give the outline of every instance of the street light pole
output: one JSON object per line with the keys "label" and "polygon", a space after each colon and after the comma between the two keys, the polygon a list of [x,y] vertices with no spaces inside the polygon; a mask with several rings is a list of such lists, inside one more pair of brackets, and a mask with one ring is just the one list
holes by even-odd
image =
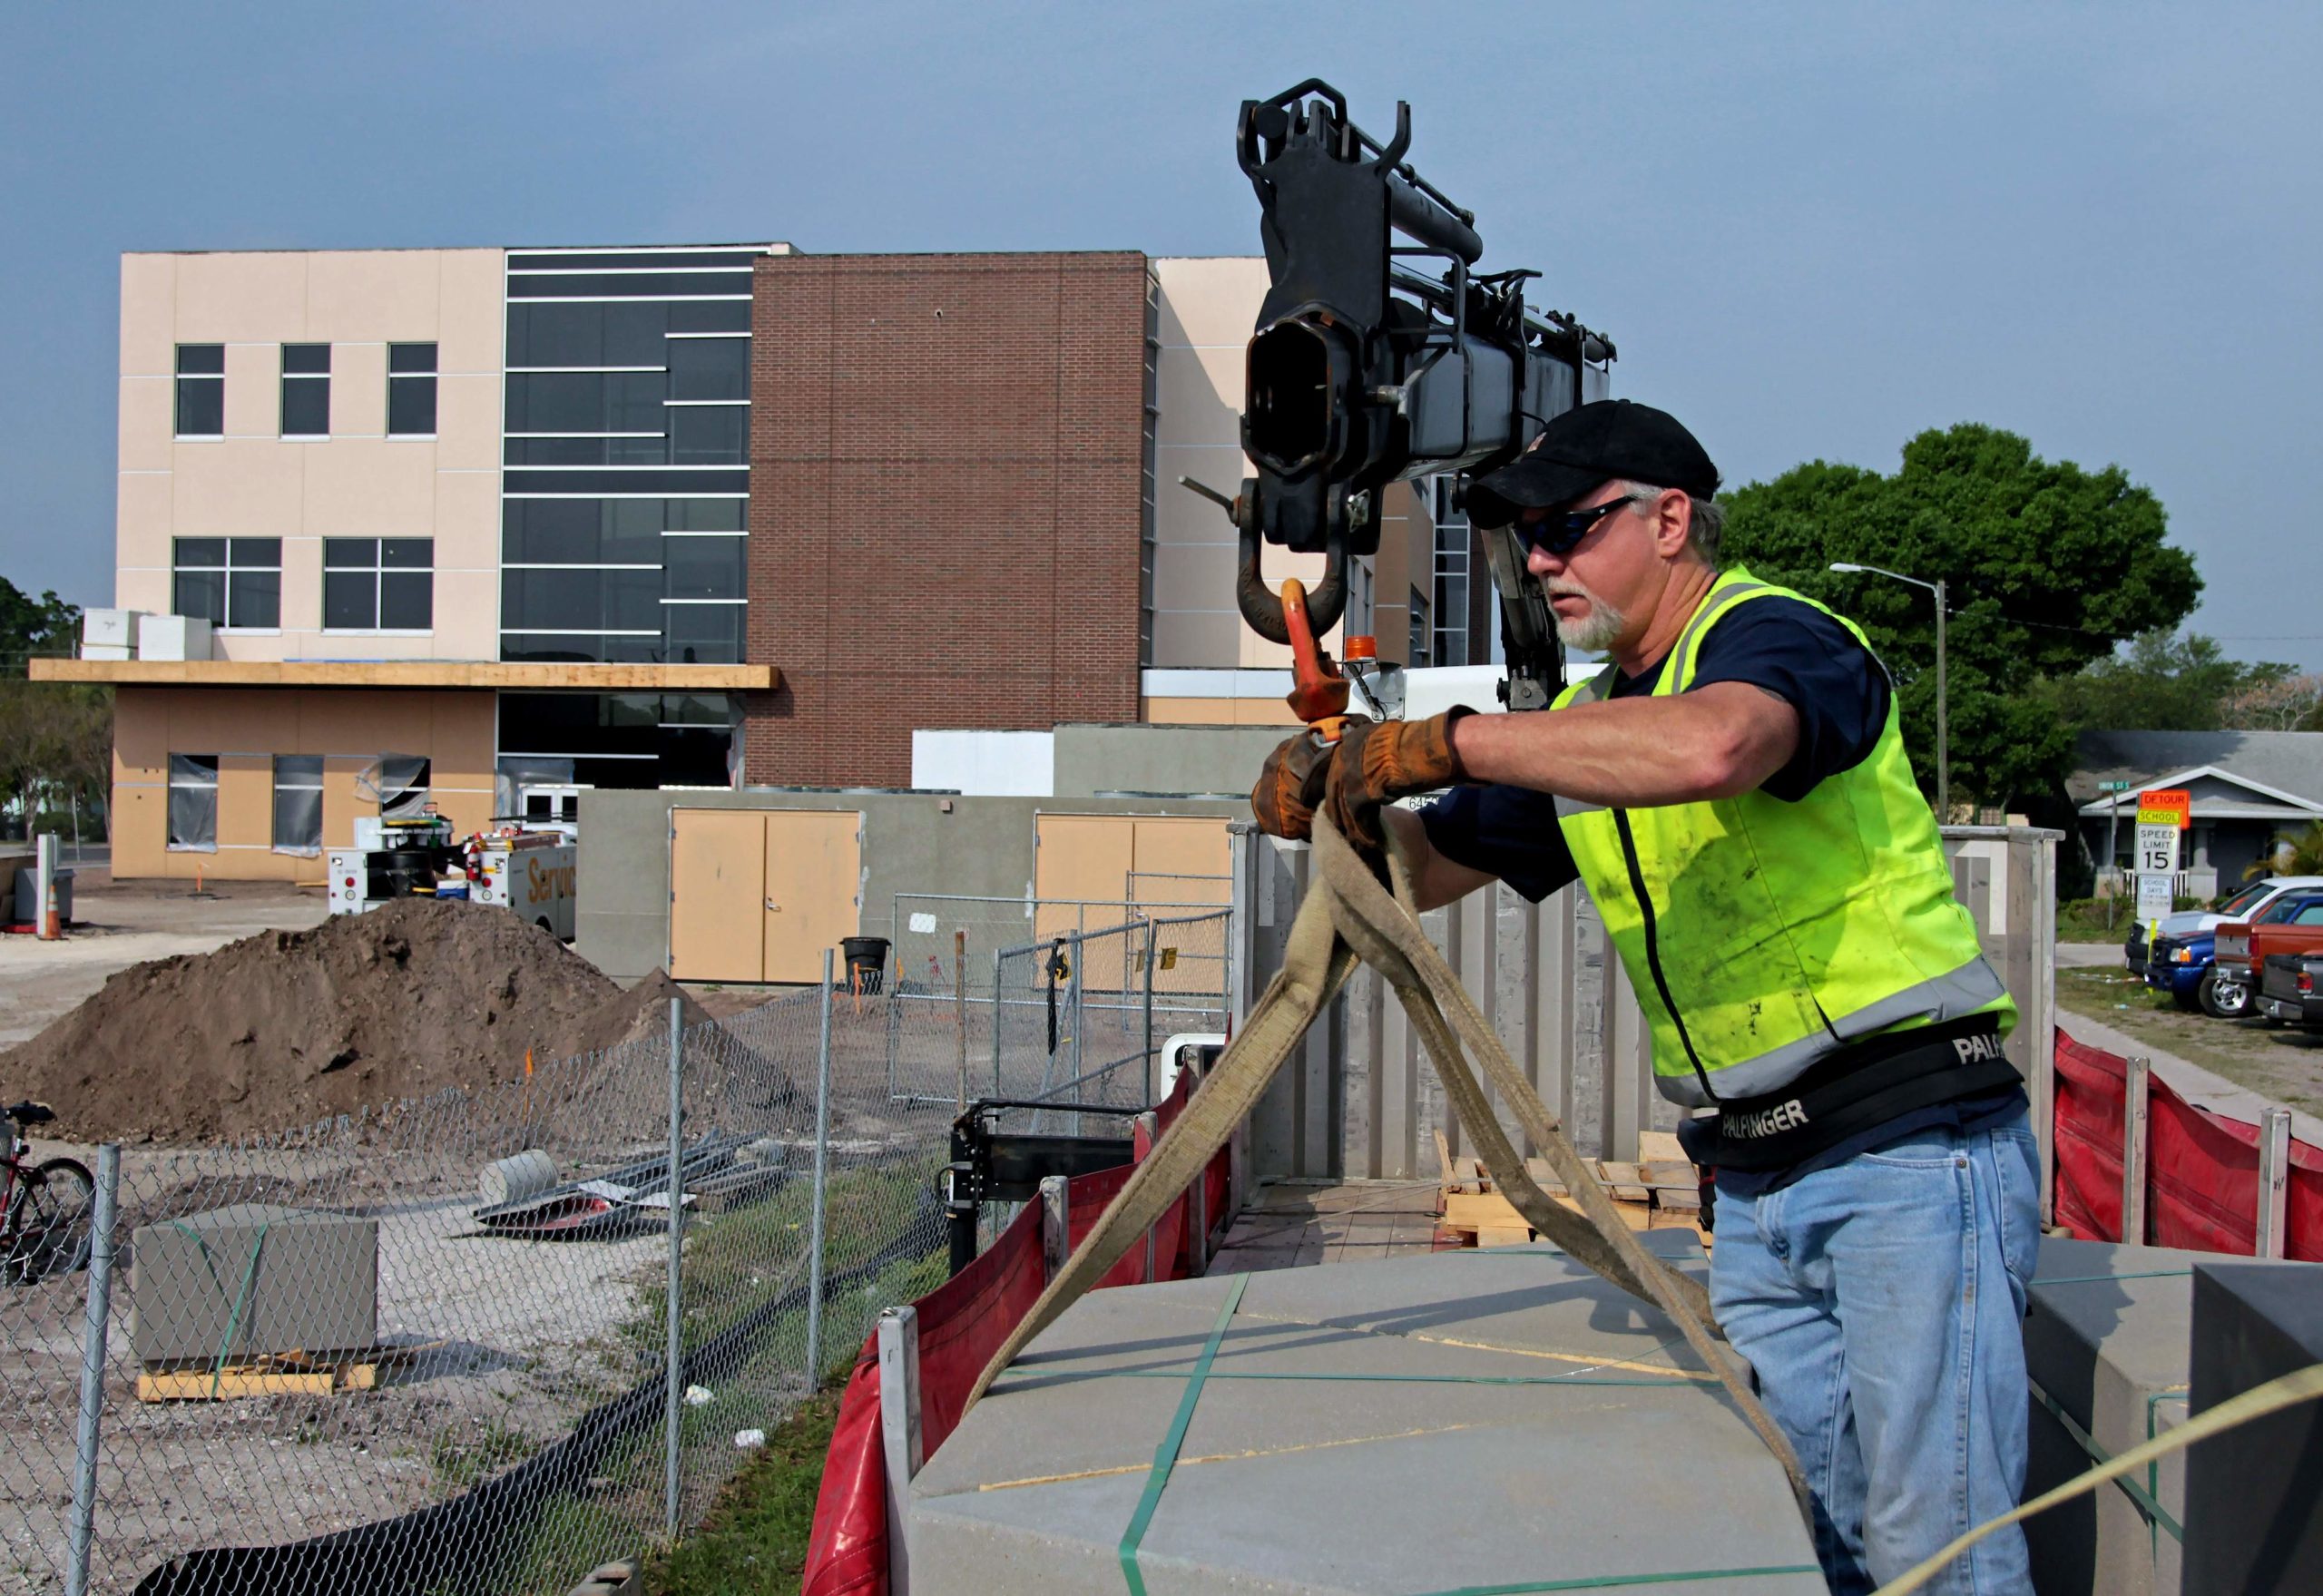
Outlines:
{"label": "street light pole", "polygon": [[1834,563],[1828,568],[1834,573],[1876,574],[1927,590],[1933,593],[1936,602],[1937,798],[1936,806],[1939,827],[1949,822],[1946,639],[1947,584],[1944,579],[1930,582],[1880,568],[1852,563]]}
{"label": "street light pole", "polygon": [[1946,583],[1943,578],[1935,583],[1937,690],[1937,746],[1938,818],[1940,827],[1949,823],[1950,810],[1948,797],[1948,734],[1946,661]]}

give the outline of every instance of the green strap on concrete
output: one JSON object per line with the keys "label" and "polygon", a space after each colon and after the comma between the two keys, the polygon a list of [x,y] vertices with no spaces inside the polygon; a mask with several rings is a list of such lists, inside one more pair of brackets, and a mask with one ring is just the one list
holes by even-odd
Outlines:
{"label": "green strap on concrete", "polygon": [[1544,1581],[1461,1587],[1426,1593],[1422,1596],[1530,1596],[1534,1593],[1612,1589],[1693,1581],[1802,1575],[1822,1576],[1819,1566],[1813,1564],[1699,1570],[1661,1573],[1606,1575]]}
{"label": "green strap on concrete", "polygon": [[[2114,1461],[2094,1440],[2037,1382],[2028,1380],[2028,1388],[2033,1399],[2052,1415],[2093,1463],[2102,1467]],[[2159,1526],[2182,1543],[2183,1529],[2146,1488],[2142,1488],[2125,1474],[2116,1476],[2112,1482],[2151,1524]],[[2158,1472],[2158,1459],[2148,1466],[2150,1479]],[[2151,1412],[2149,1405],[2149,1440],[2151,1429]]]}
{"label": "green strap on concrete", "polygon": [[1129,1526],[1120,1544],[1118,1555],[1132,1596],[1148,1596],[1138,1562],[1139,1549],[1175,1465],[1188,1429],[1216,1354],[1249,1282],[1245,1273],[1234,1276],[1206,1344],[1186,1378],[1186,1389],[1171,1425],[1156,1452],[1153,1465]]}
{"label": "green strap on concrete", "polygon": [[[258,1229],[240,1286],[231,1301],[228,1320],[212,1371],[210,1398],[215,1401],[221,1389],[223,1370],[230,1356],[230,1350],[250,1298],[270,1224],[262,1223]],[[205,1238],[182,1221],[171,1220],[172,1227],[193,1241],[216,1288],[222,1297],[225,1288],[219,1278]]]}

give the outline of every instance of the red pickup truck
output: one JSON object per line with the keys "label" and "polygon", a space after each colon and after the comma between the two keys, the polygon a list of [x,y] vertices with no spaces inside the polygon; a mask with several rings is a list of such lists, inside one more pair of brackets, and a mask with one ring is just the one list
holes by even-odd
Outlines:
{"label": "red pickup truck", "polygon": [[2269,955],[2323,955],[2323,893],[2299,892],[2284,894],[2252,920],[2223,923],[2214,928],[2214,955],[2219,983],[2234,982],[2244,985],[2255,996],[2259,989],[2259,974]]}

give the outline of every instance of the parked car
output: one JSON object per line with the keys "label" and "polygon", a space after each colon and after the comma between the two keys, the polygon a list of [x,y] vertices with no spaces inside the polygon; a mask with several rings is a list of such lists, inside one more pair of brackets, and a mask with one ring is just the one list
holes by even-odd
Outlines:
{"label": "parked car", "polygon": [[2275,955],[2268,957],[2262,972],[2263,985],[2259,1007],[2269,1019],[2323,1029],[2323,956]]}
{"label": "parked car", "polygon": [[2213,932],[2216,976],[2213,993],[2224,999],[2229,984],[2243,987],[2242,1000],[2246,1011],[2259,988],[2257,974],[2269,956],[2283,955],[2323,955],[2323,891],[2290,891],[2277,897],[2250,920],[2222,923]]}
{"label": "parked car", "polygon": [[2165,935],[2154,938],[2142,979],[2151,989],[2170,994],[2181,1010],[2208,1012],[2218,1017],[2237,1017],[2246,1006],[2247,988],[2237,986],[2223,1003],[2215,996],[2217,968],[2214,957],[2215,934],[2203,931],[2181,941]]}
{"label": "parked car", "polygon": [[[2253,917],[2287,892],[2297,890],[2323,890],[2323,876],[2270,876],[2247,884],[2210,910],[2181,910],[2161,919],[2157,935],[2184,940],[2200,932],[2213,931],[2220,923]],[[2124,945],[2125,963],[2132,973],[2143,977],[2148,962],[2148,925],[2135,921],[2128,928]]]}

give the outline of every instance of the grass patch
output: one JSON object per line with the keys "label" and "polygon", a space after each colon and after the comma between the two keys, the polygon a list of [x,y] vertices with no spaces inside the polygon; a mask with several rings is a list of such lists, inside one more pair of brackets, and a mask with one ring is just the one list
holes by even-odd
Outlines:
{"label": "grass patch", "polygon": [[430,1444],[430,1460],[439,1492],[447,1496],[465,1491],[505,1467],[531,1454],[540,1444],[526,1434],[495,1422],[485,1422],[471,1432],[454,1430],[438,1433]]}
{"label": "grass patch", "polygon": [[2223,1021],[2180,1010],[2169,995],[2148,987],[2121,969],[2062,967],[2056,971],[2056,998],[2069,1033],[2074,1013],[2094,1019],[2160,1051],[2171,1053],[2269,1099],[2310,1112],[2323,1112],[2323,1033],[2274,1025],[2259,1019]]}
{"label": "grass patch", "polygon": [[838,1390],[827,1390],[807,1400],[768,1434],[768,1443],[726,1485],[705,1526],[669,1552],[652,1556],[642,1572],[642,1586],[649,1596],[750,1596],[799,1591],[824,1463],[840,1403]]}

